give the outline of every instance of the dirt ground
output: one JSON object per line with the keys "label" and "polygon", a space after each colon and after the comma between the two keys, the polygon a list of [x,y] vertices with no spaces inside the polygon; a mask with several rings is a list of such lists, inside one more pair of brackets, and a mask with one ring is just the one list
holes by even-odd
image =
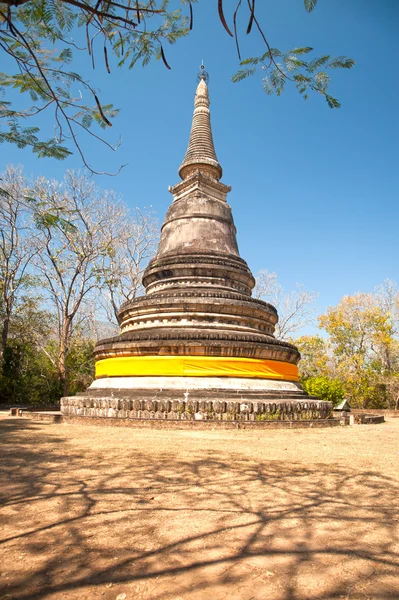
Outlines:
{"label": "dirt ground", "polygon": [[399,599],[399,419],[390,419],[384,424],[313,430],[163,431],[45,423],[4,416],[0,417],[1,453],[1,487],[0,598],[26,600],[74,600],[81,599],[128,600],[148,599],[169,600],[260,600]]}

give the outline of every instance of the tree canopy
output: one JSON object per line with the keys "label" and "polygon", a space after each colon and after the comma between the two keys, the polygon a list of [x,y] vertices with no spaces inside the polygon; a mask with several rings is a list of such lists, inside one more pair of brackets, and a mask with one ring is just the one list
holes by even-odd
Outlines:
{"label": "tree canopy", "polygon": [[[118,66],[130,69],[139,63],[145,66],[154,59],[162,61],[169,70],[166,47],[187,35],[195,25],[194,0],[143,0],[1,0],[0,5],[0,49],[4,71],[0,71],[0,142],[11,142],[22,148],[29,147],[37,156],[64,159],[74,150],[79,153],[84,165],[93,171],[82,147],[80,135],[83,131],[113,149],[118,148],[106,142],[97,126],[104,129],[112,126],[112,119],[119,113],[114,104],[103,104],[96,89],[83,74],[83,57],[94,67],[98,61],[102,60],[110,73],[110,55],[114,55]],[[255,0],[238,1],[234,7],[229,6],[227,14],[222,0],[217,0],[218,16],[226,34],[234,37],[240,66],[232,81],[240,81],[261,70],[263,88],[267,94],[281,94],[286,84],[292,83],[305,100],[311,91],[322,96],[331,108],[338,108],[341,103],[327,92],[330,79],[328,71],[339,68],[350,69],[354,64],[354,60],[342,56],[334,57],[326,54],[313,57],[311,47],[295,47],[287,52],[273,48],[258,19]],[[247,25],[245,34],[258,34],[260,42],[260,52],[258,56],[242,58],[238,22],[241,18]],[[46,140],[40,130],[40,115],[52,112],[54,123],[54,135]],[[22,94],[22,101],[3,99],[12,89]],[[309,12],[314,10],[318,0],[304,0],[305,9]],[[77,55],[80,59],[77,71],[72,69]]]}
{"label": "tree canopy", "polygon": [[[91,353],[97,334],[102,337],[114,329],[110,322],[122,300],[134,298],[140,289],[141,275],[153,249],[157,231],[153,214],[145,210],[132,212],[112,191],[101,191],[87,174],[67,172],[63,182],[41,178],[31,181],[26,178],[21,169],[10,166],[1,174],[2,188],[0,195],[0,293],[0,376],[0,396],[16,399],[28,383],[30,372],[35,383],[37,393],[32,396],[39,399],[49,393],[53,399],[71,389],[76,391],[81,361],[83,368],[83,384],[88,384],[87,378],[94,368]],[[50,392],[46,384],[50,381],[56,381]],[[105,331],[98,331],[101,323],[105,326]]]}
{"label": "tree canopy", "polygon": [[399,408],[399,291],[394,281],[387,280],[371,293],[360,293],[343,297],[338,305],[328,308],[325,314],[318,316],[319,325],[329,336],[304,336],[294,341],[303,356],[299,366],[304,386],[308,392],[327,399],[338,400],[344,395],[354,407],[369,408]]}

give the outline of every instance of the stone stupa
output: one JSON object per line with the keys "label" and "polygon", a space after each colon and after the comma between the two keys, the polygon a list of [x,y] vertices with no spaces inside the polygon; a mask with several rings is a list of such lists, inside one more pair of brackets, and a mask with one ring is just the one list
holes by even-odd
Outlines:
{"label": "stone stupa", "polygon": [[301,356],[295,346],[273,336],[278,317],[276,309],[266,302],[250,297],[255,280],[247,264],[239,255],[231,209],[226,200],[231,188],[221,182],[222,170],[215,152],[210,120],[209,99],[206,75],[202,70],[195,96],[194,111],[188,149],[179,170],[182,181],[169,189],[173,198],[162,227],[158,252],[148,265],[143,278],[146,295],[123,304],[119,311],[120,336],[99,341],[95,349],[96,379],[85,393],[61,399],[61,409],[64,414],[92,417],[120,417],[137,419],[244,420],[274,420],[325,419],[331,415],[331,403],[308,397],[298,382],[298,362]]}

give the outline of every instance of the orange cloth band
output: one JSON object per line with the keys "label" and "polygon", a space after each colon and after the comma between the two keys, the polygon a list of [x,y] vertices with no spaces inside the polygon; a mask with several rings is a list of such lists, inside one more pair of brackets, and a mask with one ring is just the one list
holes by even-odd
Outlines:
{"label": "orange cloth band", "polygon": [[147,376],[208,377],[232,377],[278,379],[283,380],[298,381],[298,367],[290,363],[280,361],[246,358],[224,357],[180,356],[135,356],[133,357],[119,357],[103,359],[96,362],[96,378],[107,377],[123,377],[130,376],[134,377]]}

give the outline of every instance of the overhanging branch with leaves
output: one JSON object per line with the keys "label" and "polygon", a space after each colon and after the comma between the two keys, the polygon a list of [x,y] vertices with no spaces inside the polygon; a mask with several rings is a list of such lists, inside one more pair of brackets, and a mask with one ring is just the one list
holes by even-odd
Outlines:
{"label": "overhanging branch with leaves", "polygon": [[[111,144],[91,128],[96,125],[103,129],[109,129],[118,111],[112,103],[102,103],[96,89],[81,75],[69,69],[76,52],[85,52],[94,70],[99,53],[109,74],[111,70],[111,54],[119,67],[133,68],[139,61],[145,67],[152,59],[162,60],[166,68],[171,69],[165,50],[166,44],[172,44],[189,33],[194,24],[193,0],[176,0],[171,10],[169,0],[121,0],[117,2],[113,0],[2,0],[0,4],[0,50],[17,68],[15,73],[0,72],[0,142],[11,142],[22,148],[28,147],[40,157],[51,157],[62,160],[71,154],[73,147],[78,152],[84,165],[94,173],[99,173],[90,164],[83,147],[81,133],[91,136],[112,150],[116,150],[121,142]],[[216,0],[218,11],[218,17],[226,32],[234,38],[241,68],[233,77],[233,81],[241,81],[261,69],[263,87],[266,93],[280,95],[287,83],[292,83],[306,100],[310,91],[321,94],[331,108],[339,108],[340,102],[328,93],[330,77],[326,70],[341,68],[348,69],[354,65],[354,60],[344,57],[331,58],[328,54],[308,61],[312,47],[297,47],[286,53],[272,47],[258,20],[255,0],[239,1],[226,19],[223,0]],[[256,31],[266,51],[255,57],[241,59],[238,17],[247,21],[246,34]],[[54,132],[52,136],[44,139],[34,117],[53,110]],[[6,91],[13,89],[30,98],[30,105],[18,110],[13,103],[4,99]],[[310,13],[315,7],[317,0],[304,0],[305,8]],[[83,37],[80,44],[75,41],[73,35]],[[232,29],[227,23],[230,17],[233,23]]]}

